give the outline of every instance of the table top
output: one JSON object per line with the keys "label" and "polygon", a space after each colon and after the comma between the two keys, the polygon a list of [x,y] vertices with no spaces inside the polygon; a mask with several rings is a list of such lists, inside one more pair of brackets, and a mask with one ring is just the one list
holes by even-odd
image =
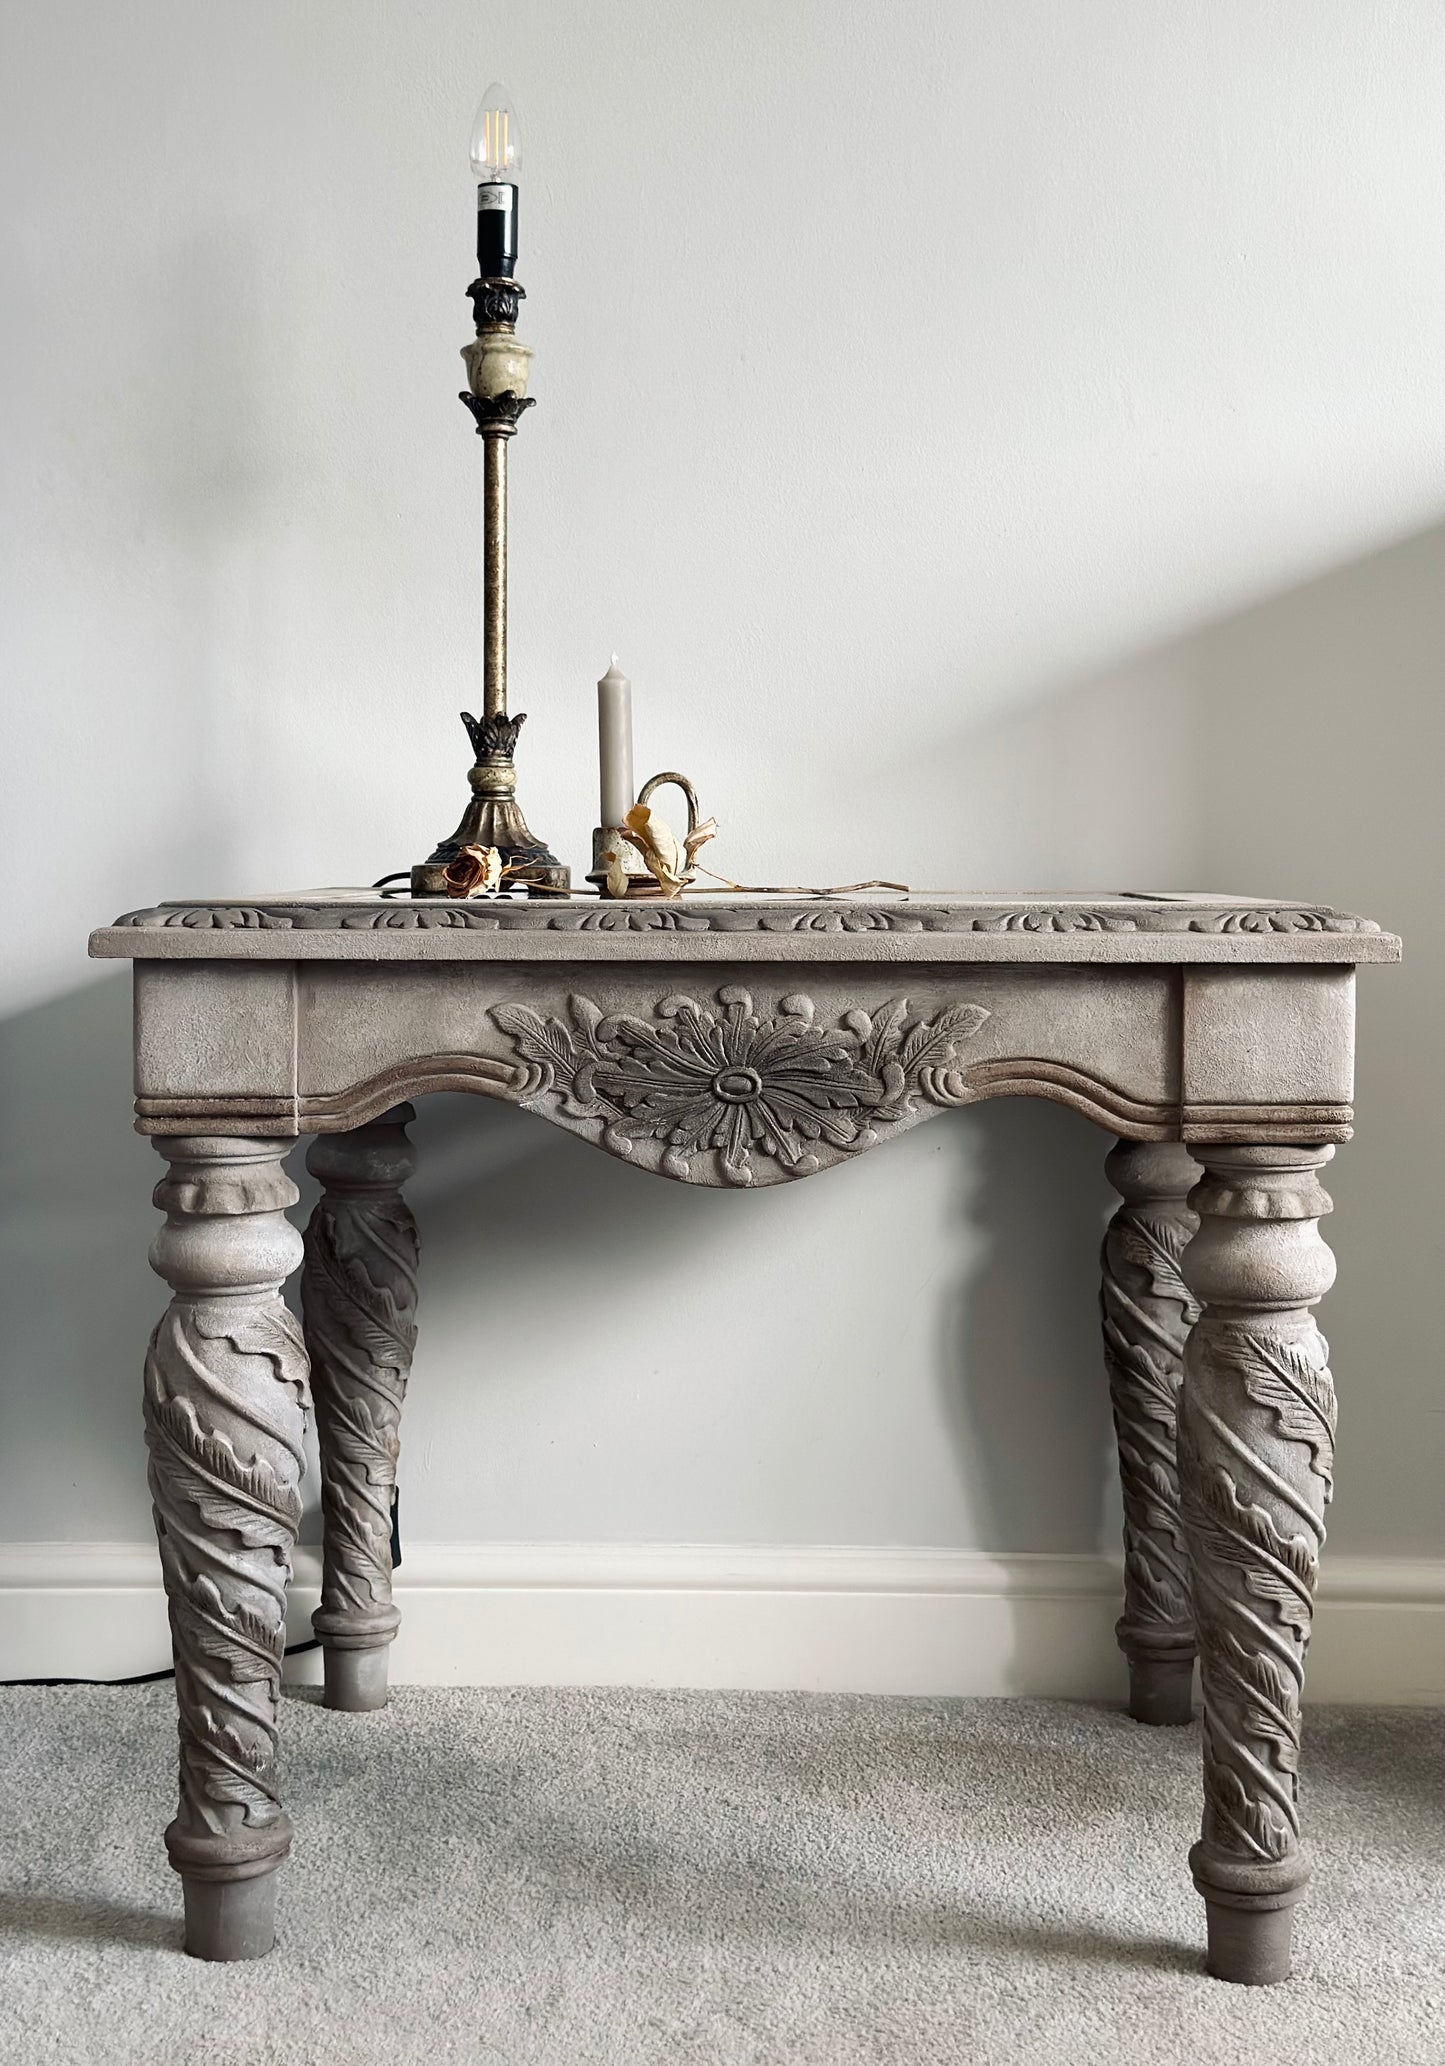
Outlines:
{"label": "table top", "polygon": [[240,899],[178,900],[127,913],[89,937],[96,958],[318,961],[785,961],[1195,963],[1357,963],[1400,959],[1400,941],[1370,920],[1324,907],[1275,899],[1198,893],[919,892],[830,895],[692,893],[672,900],[603,901],[592,895],[468,899],[388,897],[369,889],[331,888]]}

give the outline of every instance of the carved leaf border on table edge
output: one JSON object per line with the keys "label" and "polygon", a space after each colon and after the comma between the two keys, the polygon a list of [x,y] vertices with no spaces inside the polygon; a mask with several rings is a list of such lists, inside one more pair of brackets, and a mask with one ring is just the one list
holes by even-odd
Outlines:
{"label": "carved leaf border on table edge", "polygon": [[1152,904],[1143,899],[1131,909],[1007,902],[964,910],[928,904],[872,905],[821,903],[802,908],[750,906],[707,911],[664,904],[601,904],[582,910],[552,911],[536,904],[476,903],[179,904],[142,908],[116,918],[116,928],[183,928],[195,930],[445,930],[552,932],[798,933],[1130,933],[1361,934],[1381,931],[1376,922],[1323,907]]}

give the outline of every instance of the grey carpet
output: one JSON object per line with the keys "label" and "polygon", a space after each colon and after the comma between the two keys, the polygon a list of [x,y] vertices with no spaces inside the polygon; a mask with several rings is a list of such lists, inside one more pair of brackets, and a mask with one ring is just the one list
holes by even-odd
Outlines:
{"label": "grey carpet", "polygon": [[1307,1813],[1319,1869],[1300,1922],[1296,1978],[1278,1990],[1231,1989],[1202,1975],[1202,1914],[1183,1864],[1197,1814],[1199,1731],[1144,1731],[1117,1713],[1058,1703],[592,1691],[402,1689],[380,1716],[334,1716],[308,1696],[288,1697],[282,1713],[286,1787],[298,1834],[284,1877],[279,1947],[257,1965],[209,1967],[180,1955],[179,1890],[158,1843],[173,1797],[173,1695],[165,1687],[0,1691],[7,1765],[0,1843],[0,2060],[109,2066],[593,2066],[895,2066],[1257,2062],[1288,2066],[1445,2061],[1445,1714],[1321,1709],[1307,1716]]}

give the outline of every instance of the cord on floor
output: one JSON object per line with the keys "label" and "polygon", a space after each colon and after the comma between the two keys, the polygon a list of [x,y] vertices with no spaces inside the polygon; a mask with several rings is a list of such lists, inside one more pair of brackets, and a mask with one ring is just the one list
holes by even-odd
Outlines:
{"label": "cord on floor", "polygon": [[[135,1686],[162,1682],[174,1677],[174,1666],[151,1672],[117,1679],[100,1679],[76,1677],[48,1677],[9,1679],[0,1680],[0,1687],[51,1687],[69,1685]],[[401,1567],[402,1551],[399,1528],[399,1488],[393,1485],[391,1516],[391,1561],[393,1571]],[[283,1656],[287,1658],[320,1648],[320,1639],[314,1637],[284,1648]]]}
{"label": "cord on floor", "polygon": [[[176,1668],[172,1666],[151,1672],[115,1679],[101,1679],[78,1677],[44,1677],[0,1680],[0,1687],[51,1687],[77,1685],[100,1686],[137,1686],[161,1682],[174,1678]],[[314,1637],[284,1648],[283,1657],[289,1657],[320,1648],[320,1640]]]}

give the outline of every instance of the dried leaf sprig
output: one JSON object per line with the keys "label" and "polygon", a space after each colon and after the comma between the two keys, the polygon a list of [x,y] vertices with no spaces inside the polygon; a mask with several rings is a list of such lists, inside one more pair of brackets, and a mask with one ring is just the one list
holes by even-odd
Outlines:
{"label": "dried leaf sprig", "polygon": [[[629,833],[665,898],[677,897],[693,878],[695,856],[702,846],[717,835],[718,826],[712,817],[692,828],[680,842],[666,821],[648,806],[637,803],[627,812],[625,822]],[[612,895],[625,894],[627,877],[619,857],[608,853],[608,886]],[[622,882],[622,890],[613,887],[614,876]]]}

